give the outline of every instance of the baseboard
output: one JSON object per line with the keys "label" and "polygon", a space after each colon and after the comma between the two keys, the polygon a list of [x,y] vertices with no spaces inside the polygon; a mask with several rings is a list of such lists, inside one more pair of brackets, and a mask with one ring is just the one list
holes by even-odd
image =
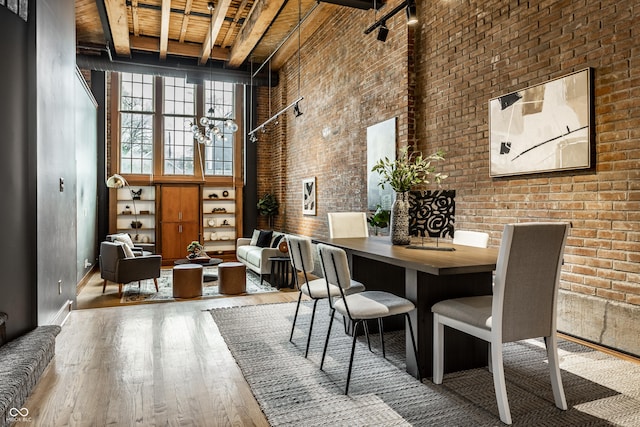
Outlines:
{"label": "baseboard", "polygon": [[69,315],[72,309],[73,301],[67,300],[61,307],[53,318],[50,324],[58,325],[59,326],[63,326]]}
{"label": "baseboard", "polygon": [[90,280],[92,275],[97,271],[98,265],[96,262],[89,270],[88,270],[81,280],[77,283],[76,288],[76,295],[78,295]]}

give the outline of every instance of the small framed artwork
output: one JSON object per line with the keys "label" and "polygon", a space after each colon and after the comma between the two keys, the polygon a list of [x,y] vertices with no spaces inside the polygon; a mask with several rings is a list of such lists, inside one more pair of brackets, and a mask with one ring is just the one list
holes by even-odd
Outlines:
{"label": "small framed artwork", "polygon": [[490,175],[493,177],[590,168],[592,160],[593,132],[594,128],[592,106],[592,71],[588,68],[526,89],[499,96],[489,101]]}
{"label": "small framed artwork", "polygon": [[311,178],[303,179],[302,183],[303,197],[303,215],[316,215],[316,182],[315,177]]}

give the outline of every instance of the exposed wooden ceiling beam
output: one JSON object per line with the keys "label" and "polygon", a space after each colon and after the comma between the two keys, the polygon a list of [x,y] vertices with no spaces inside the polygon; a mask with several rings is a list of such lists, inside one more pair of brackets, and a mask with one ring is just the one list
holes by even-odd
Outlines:
{"label": "exposed wooden ceiling beam", "polygon": [[140,34],[140,29],[138,13],[138,0],[132,0],[131,3],[131,12],[133,27],[133,32],[134,36],[139,36]]}
{"label": "exposed wooden ceiling beam", "polygon": [[235,27],[238,25],[238,22],[243,12],[247,5],[248,0],[242,0],[242,1],[238,8],[228,31],[222,43],[222,47],[227,47],[232,43],[232,39],[234,32]]}
{"label": "exposed wooden ceiling beam", "polygon": [[233,68],[238,67],[243,63],[267,30],[269,26],[286,0],[257,0],[254,4],[243,26],[237,36],[229,60],[228,66]]}
{"label": "exposed wooden ceiling beam", "polygon": [[200,64],[205,64],[210,57],[211,48],[219,33],[232,0],[219,0],[214,9],[207,35],[203,44],[200,59]]}
{"label": "exposed wooden ceiling beam", "polygon": [[105,7],[107,12],[114,47],[117,55],[129,57],[131,54],[129,36],[127,9],[125,0],[104,0]]}
{"label": "exposed wooden ceiling beam", "polygon": [[[189,43],[181,43],[177,41],[168,40],[167,54],[171,55],[196,58],[200,58],[201,48],[201,44]],[[154,52],[158,52],[159,48],[159,40],[154,37],[147,37],[142,36],[138,37],[131,37],[131,48],[139,51]],[[211,57],[216,60],[224,61],[228,60],[230,52],[229,48],[214,47]]]}
{"label": "exposed wooden ceiling beam", "polygon": [[[321,27],[327,19],[336,13],[340,7],[332,4],[320,3],[310,16],[302,23],[300,31],[300,44],[304,45],[311,35]],[[289,38],[271,58],[271,68],[278,69],[283,66],[286,61],[298,51],[298,34],[293,34]]]}
{"label": "exposed wooden ceiling beam", "polygon": [[190,12],[191,14],[193,0],[187,0],[185,7],[182,24],[181,27],[179,37],[179,42],[182,43],[184,42],[187,29],[190,17]]}
{"label": "exposed wooden ceiling beam", "polygon": [[162,0],[161,11],[160,44],[159,58],[162,60],[166,59],[167,53],[168,40],[171,9],[171,0]]}

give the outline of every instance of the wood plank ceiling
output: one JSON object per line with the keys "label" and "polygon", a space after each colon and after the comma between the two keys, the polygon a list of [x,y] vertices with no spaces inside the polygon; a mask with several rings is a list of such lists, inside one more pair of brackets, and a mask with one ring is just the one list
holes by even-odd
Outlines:
{"label": "wood plank ceiling", "polygon": [[[198,65],[207,65],[210,59],[228,68],[240,68],[250,62],[261,64],[271,56],[270,68],[278,70],[306,39],[325,23],[328,18],[344,6],[355,6],[363,9],[372,8],[375,3],[371,0],[328,0],[322,3],[315,0],[215,0],[211,12],[208,0],[75,0],[77,53],[83,55],[102,55],[106,53],[119,59],[125,59],[141,53],[152,54],[160,63],[169,57],[197,59]],[[300,33],[300,41],[296,28],[302,17],[304,19]],[[215,41],[211,47],[211,37]]]}

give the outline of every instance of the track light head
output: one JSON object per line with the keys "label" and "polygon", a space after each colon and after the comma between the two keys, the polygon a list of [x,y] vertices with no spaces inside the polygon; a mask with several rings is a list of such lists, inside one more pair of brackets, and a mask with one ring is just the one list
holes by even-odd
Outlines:
{"label": "track light head", "polygon": [[386,25],[384,22],[379,28],[378,30],[377,39],[378,40],[382,42],[385,42],[388,36],[389,30],[386,26]]}
{"label": "track light head", "polygon": [[296,103],[293,108],[293,112],[295,117],[298,117],[302,115],[303,113],[301,111],[298,103]]}
{"label": "track light head", "polygon": [[417,12],[417,10],[416,5],[414,0],[408,0],[407,3],[406,11],[407,19],[407,24],[409,25],[413,25],[417,23],[418,23]]}

